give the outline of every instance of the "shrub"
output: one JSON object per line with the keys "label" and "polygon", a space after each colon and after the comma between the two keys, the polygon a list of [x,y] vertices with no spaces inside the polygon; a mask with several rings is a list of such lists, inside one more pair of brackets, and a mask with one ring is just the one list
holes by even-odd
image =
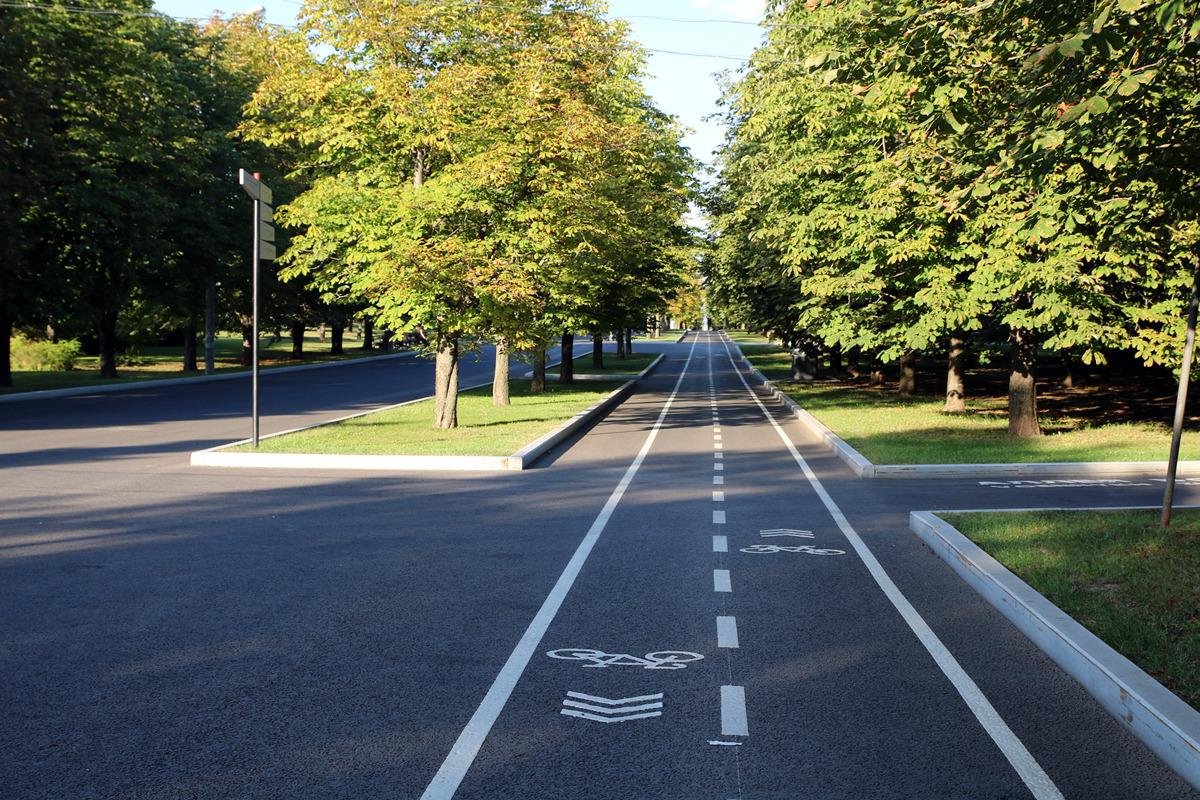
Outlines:
{"label": "shrub", "polygon": [[63,371],[73,369],[81,351],[81,346],[79,340],[68,340],[55,343],[48,340],[31,340],[21,336],[16,336],[11,341],[11,360],[13,369],[20,370],[49,371]]}

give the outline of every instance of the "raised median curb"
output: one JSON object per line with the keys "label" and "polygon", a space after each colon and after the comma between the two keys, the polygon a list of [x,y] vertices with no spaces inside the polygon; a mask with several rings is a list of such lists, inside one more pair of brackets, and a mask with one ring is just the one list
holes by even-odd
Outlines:
{"label": "raised median curb", "polygon": [[[738,352],[743,362],[754,378],[760,381],[768,392],[792,411],[793,415],[838,456],[858,477],[868,479],[984,479],[1006,477],[1099,477],[1119,475],[1165,476],[1168,465],[1166,461],[1043,462],[951,464],[896,464],[878,465],[873,463],[780,389],[747,359],[738,347]],[[1200,461],[1179,461],[1177,473],[1181,475],[1200,475]]]}
{"label": "raised median curb", "polygon": [[[631,393],[639,378],[644,377],[662,361],[661,356],[640,373],[588,408],[565,421],[559,426],[515,453],[504,456],[375,455],[231,452],[227,448],[248,444],[251,440],[247,439],[191,453],[190,466],[238,468],[352,470],[365,471],[514,471],[527,469],[541,456],[588,425],[625,399]],[[259,439],[271,438],[327,425],[432,399],[428,396],[264,436]],[[465,387],[460,392],[488,386],[490,381]]]}
{"label": "raised median curb", "polygon": [[[181,378],[136,380],[126,383],[103,384],[92,386],[10,393],[0,395],[0,403],[109,393],[199,383],[217,382],[251,377],[251,371],[246,369],[207,375],[200,375]],[[366,356],[319,363],[261,369],[261,375],[297,372],[365,364],[396,359],[411,355],[406,352],[386,355]]]}
{"label": "raised median curb", "polygon": [[[913,511],[910,516],[910,528],[961,577],[1066,672],[1077,680],[1109,713],[1191,785],[1200,790],[1200,713],[1058,608],[942,518],[934,511]],[[1125,509],[1079,509],[1075,511],[1113,511]]]}

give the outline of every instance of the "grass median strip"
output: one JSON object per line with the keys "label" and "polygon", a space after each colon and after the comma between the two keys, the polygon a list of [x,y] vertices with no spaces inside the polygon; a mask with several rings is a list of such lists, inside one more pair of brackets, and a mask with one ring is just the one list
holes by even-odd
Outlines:
{"label": "grass median strip", "polygon": [[1145,511],[1094,511],[946,514],[942,517],[1073,618],[1193,706],[1200,709],[1200,510],[1177,510],[1169,530],[1158,526],[1158,511]]}
{"label": "grass median strip", "polygon": [[[634,353],[623,359],[606,352],[603,359],[604,365],[601,369],[592,366],[591,353],[577,356],[574,360],[574,369],[577,374],[634,374],[639,373],[648,366],[658,357],[659,353]],[[559,369],[555,368],[549,372],[555,375],[559,374]]]}
{"label": "grass median strip", "polygon": [[[617,382],[597,382],[567,385],[548,383],[544,394],[529,394],[530,381],[513,380],[510,387],[511,405],[503,407],[492,406],[490,386],[464,392],[459,396],[458,413],[460,427],[448,431],[431,428],[433,400],[426,400],[327,425],[261,440],[257,453],[282,453],[380,455],[426,455],[505,456],[510,455],[594,404],[621,385]],[[228,448],[232,452],[255,452],[249,445]]]}
{"label": "grass median strip", "polygon": [[[943,399],[926,396],[903,397],[890,390],[860,388],[841,382],[790,382],[790,356],[776,345],[741,345],[745,356],[783,391],[875,464],[943,464],[1127,461],[1165,461],[1169,452],[1170,430],[1166,424],[1143,421],[1105,422],[1102,415],[1069,412],[1042,415],[1044,437],[1017,439],[1007,435],[1007,397],[995,396],[974,397],[968,401],[969,411],[963,415],[942,413]],[[1200,447],[1194,435],[1184,434],[1182,459],[1200,459]],[[1094,408],[1101,403],[1079,403],[1081,408]]]}

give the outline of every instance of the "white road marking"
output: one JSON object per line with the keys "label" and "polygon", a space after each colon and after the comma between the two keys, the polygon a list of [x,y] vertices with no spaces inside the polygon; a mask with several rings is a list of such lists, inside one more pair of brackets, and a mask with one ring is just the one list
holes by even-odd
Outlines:
{"label": "white road marking", "polygon": [[736,622],[736,618],[732,616],[719,616],[716,618],[718,647],[725,648],[739,648],[738,632]]}
{"label": "white road marking", "polygon": [[[708,745],[721,746],[739,746],[743,744],[742,742],[736,742],[713,740],[708,740]],[[736,800],[735,798],[730,800]]]}
{"label": "white road marking", "polygon": [[719,442],[714,442],[714,446],[713,444],[715,450],[719,450],[723,449],[723,445],[722,443],[718,441]]}
{"label": "white road marking", "polygon": [[1007,725],[979,688],[895,584],[838,507],[789,437],[752,389],[736,365],[726,341],[725,346],[727,355],[745,389],[775,431],[838,526],[867,568],[873,578],[944,674],[1037,800],[1064,800],[1061,792],[1023,744]]}
{"label": "white road marking", "polygon": [[721,703],[721,729],[722,735],[729,736],[749,736],[746,711],[744,687],[740,686],[725,685],[720,687]]}
{"label": "white road marking", "polygon": [[722,435],[718,433],[714,433],[713,436],[714,442],[720,442],[722,439]]}
{"label": "white road marking", "polygon": [[729,570],[723,569],[715,569],[713,572],[714,592],[732,592],[730,574]]}
{"label": "white road marking", "polygon": [[715,425],[713,426],[714,430],[714,434],[720,434],[721,430],[719,425]]}
{"label": "white road marking", "polygon": [[712,477],[713,485],[724,485],[724,477],[719,475]]}
{"label": "white road marking", "polygon": [[715,510],[712,512],[713,516],[712,520],[714,524],[726,524],[726,514],[724,510]]}
{"label": "white road marking", "polygon": [[723,453],[721,452],[716,452],[712,455],[714,459],[723,459]]}
{"label": "white road marking", "polygon": [[714,463],[713,466],[714,471],[723,471],[724,466],[723,463]]}
{"label": "white road marking", "polygon": [[420,800],[450,800],[471,766],[481,747],[580,572],[590,553],[651,448],[681,387],[693,357],[696,344],[695,339],[680,375],[641,448],[592,524],[545,600],[505,663],[423,794]]}
{"label": "white road marking", "polygon": [[727,537],[723,535],[714,535],[712,538],[713,546],[713,552],[723,553],[728,552],[728,544]]}
{"label": "white road marking", "polygon": [[723,502],[725,498],[723,491],[714,490],[712,493],[712,498],[714,502]]}

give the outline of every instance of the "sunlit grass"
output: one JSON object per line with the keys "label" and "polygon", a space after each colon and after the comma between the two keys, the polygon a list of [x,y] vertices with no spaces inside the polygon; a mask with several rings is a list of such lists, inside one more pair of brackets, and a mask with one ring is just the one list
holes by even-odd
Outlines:
{"label": "sunlit grass", "polygon": [[1178,510],[1169,530],[1158,526],[1158,511],[948,514],[944,517],[981,547],[1113,648],[1125,655],[1193,706],[1200,706],[1200,511]]}
{"label": "sunlit grass", "polygon": [[[459,428],[448,430],[433,429],[433,401],[427,400],[300,432],[261,440],[258,452],[277,453],[447,455],[510,455],[598,401],[621,384],[617,382],[590,382],[567,385],[549,382],[544,393],[536,395],[529,394],[529,380],[515,380],[510,385],[511,406],[492,406],[490,386],[461,393],[458,404]],[[240,446],[234,450],[250,451],[250,446]]]}
{"label": "sunlit grass", "polygon": [[[967,414],[943,414],[942,400],[925,397],[903,397],[899,394],[855,389],[837,385],[789,382],[790,356],[775,346],[742,346],[747,358],[792,398],[875,464],[1024,463],[1090,461],[1164,461],[1169,453],[1170,431],[1167,425],[1142,422],[1100,423],[1072,416],[1041,417],[1046,436],[1021,440],[1007,435],[1007,397],[977,397],[969,399]],[[1185,433],[1181,457],[1188,459],[1200,458],[1195,435]]]}

